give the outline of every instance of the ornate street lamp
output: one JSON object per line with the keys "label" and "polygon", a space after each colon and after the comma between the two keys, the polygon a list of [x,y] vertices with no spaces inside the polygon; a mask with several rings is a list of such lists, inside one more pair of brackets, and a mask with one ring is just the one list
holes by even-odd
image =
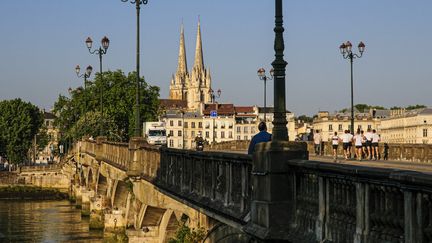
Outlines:
{"label": "ornate street lamp", "polygon": [[211,97],[211,102],[214,103],[215,103],[215,99],[218,98],[220,98],[222,92],[221,89],[218,89],[217,92],[217,96],[212,88],[211,90],[210,88],[209,93]]}
{"label": "ornate street lamp", "polygon": [[270,77],[266,76],[265,70],[264,68],[260,68],[259,70],[258,68],[257,74],[259,78],[259,79],[264,81],[264,122],[266,122],[266,113],[267,109],[266,104],[266,83],[267,79],[272,80],[273,78],[274,73],[274,69],[272,68],[270,71]]}
{"label": "ornate street lamp", "polygon": [[353,60],[356,58],[361,58],[364,52],[365,48],[365,44],[361,41],[358,45],[358,49],[360,54],[356,54],[352,52],[352,45],[350,41],[345,42],[347,43],[342,43],[339,48],[342,55],[344,59],[348,59],[350,60],[351,80],[351,132],[354,136],[355,131],[354,130],[354,114],[353,87]]}
{"label": "ornate street lamp", "polygon": [[[101,113],[101,117],[103,117],[103,82],[102,63],[102,56],[107,53],[107,49],[108,49],[110,41],[109,40],[106,36],[104,36],[101,41],[101,45],[99,48],[92,51],[92,46],[93,42],[91,38],[89,37],[87,38],[85,42],[90,54],[95,54],[99,56],[100,66],[101,83],[100,90],[100,99]],[[103,123],[100,127],[100,135],[103,135],[104,132]]]}
{"label": "ornate street lamp", "polygon": [[[89,65],[86,69],[86,71],[82,74],[80,74],[80,67],[78,64],[75,68],[76,73],[78,78],[84,78],[84,87],[83,85],[84,91],[84,95],[85,93],[85,92],[87,84],[87,80],[90,76],[92,72],[93,69],[92,66]],[[87,111],[87,98],[88,97],[84,96],[85,103],[84,108],[84,113],[83,111],[84,117],[84,122],[86,125],[86,114],[85,114]]]}
{"label": "ornate street lamp", "polygon": [[[140,6],[141,4],[145,5],[149,2],[146,0],[130,0],[130,2],[130,3],[135,4],[136,8],[136,91],[135,112],[135,124],[134,135],[137,137],[141,136],[141,131],[140,133],[141,128],[140,113],[139,109],[140,95],[140,55],[139,57],[140,49],[140,31],[139,33],[140,27]],[[120,0],[123,2],[128,2],[129,0]]]}

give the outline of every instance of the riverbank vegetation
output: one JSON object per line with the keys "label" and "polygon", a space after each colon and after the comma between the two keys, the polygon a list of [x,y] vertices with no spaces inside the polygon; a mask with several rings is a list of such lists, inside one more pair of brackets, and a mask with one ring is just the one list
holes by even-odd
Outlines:
{"label": "riverbank vegetation", "polygon": [[51,188],[46,188],[31,186],[17,185],[12,186],[0,186],[0,200],[56,200],[60,200],[67,199],[68,197],[67,193],[62,192],[57,189]]}

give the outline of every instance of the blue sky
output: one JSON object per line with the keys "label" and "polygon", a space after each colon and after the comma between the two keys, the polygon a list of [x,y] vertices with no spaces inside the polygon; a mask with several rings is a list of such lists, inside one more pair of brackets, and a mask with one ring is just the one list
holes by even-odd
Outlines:
{"label": "blue sky", "polygon": [[[350,105],[349,62],[341,57],[338,47],[343,41],[350,40],[355,46],[360,41],[365,41],[366,49],[363,57],[354,62],[355,103],[365,103],[389,107],[416,104],[431,105],[432,57],[432,32],[430,27],[432,23],[432,0],[379,0],[348,1],[330,0],[284,0],[285,59],[288,63],[286,84],[287,108],[298,115],[305,114],[311,115],[320,110],[334,111]],[[98,71],[98,57],[87,52],[84,42],[87,36],[93,37],[96,46],[105,34],[112,41],[104,59],[104,70],[122,69],[126,73],[135,69],[135,7],[131,4],[123,3],[119,0],[82,0],[66,1],[44,0],[22,0],[18,1],[0,1],[0,100],[19,97],[49,110],[59,93],[67,94],[67,88],[81,86],[83,81],[75,76],[74,67],[79,63],[83,68],[90,64]],[[256,77],[256,70],[262,66],[268,70],[274,57],[273,45],[274,35],[274,1],[268,0],[231,1],[227,0],[190,0],[184,1],[151,0],[141,11],[141,73],[151,85],[161,86],[161,98],[167,98],[170,79],[176,68],[177,62],[180,23],[184,21],[188,64],[189,69],[193,66],[197,20],[200,15],[201,21],[205,65],[211,69],[214,89],[222,89],[221,101],[244,105],[263,104],[263,83]],[[268,104],[273,104],[273,84],[271,80],[268,84]]]}

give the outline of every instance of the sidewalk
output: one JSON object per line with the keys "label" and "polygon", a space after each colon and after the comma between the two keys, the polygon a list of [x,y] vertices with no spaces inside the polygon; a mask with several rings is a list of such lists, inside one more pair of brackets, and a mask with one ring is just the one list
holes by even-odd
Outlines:
{"label": "sidewalk", "polygon": [[329,163],[337,163],[355,165],[375,167],[384,168],[388,168],[404,170],[420,172],[427,173],[432,173],[432,164],[428,163],[423,163],[407,161],[399,161],[377,160],[365,160],[359,161],[354,159],[350,159],[346,160],[341,156],[337,158],[337,162],[334,161],[332,156],[320,156],[310,155],[309,158],[311,160]]}

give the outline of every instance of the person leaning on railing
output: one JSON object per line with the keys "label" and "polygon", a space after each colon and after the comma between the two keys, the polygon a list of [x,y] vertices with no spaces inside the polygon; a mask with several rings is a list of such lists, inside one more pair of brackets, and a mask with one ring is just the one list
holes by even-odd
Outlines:
{"label": "person leaning on railing", "polygon": [[249,145],[248,152],[249,155],[251,155],[254,153],[255,147],[256,144],[264,142],[268,142],[271,141],[272,136],[273,135],[267,132],[267,128],[265,122],[260,122],[258,126],[259,132],[255,135],[253,137]]}

